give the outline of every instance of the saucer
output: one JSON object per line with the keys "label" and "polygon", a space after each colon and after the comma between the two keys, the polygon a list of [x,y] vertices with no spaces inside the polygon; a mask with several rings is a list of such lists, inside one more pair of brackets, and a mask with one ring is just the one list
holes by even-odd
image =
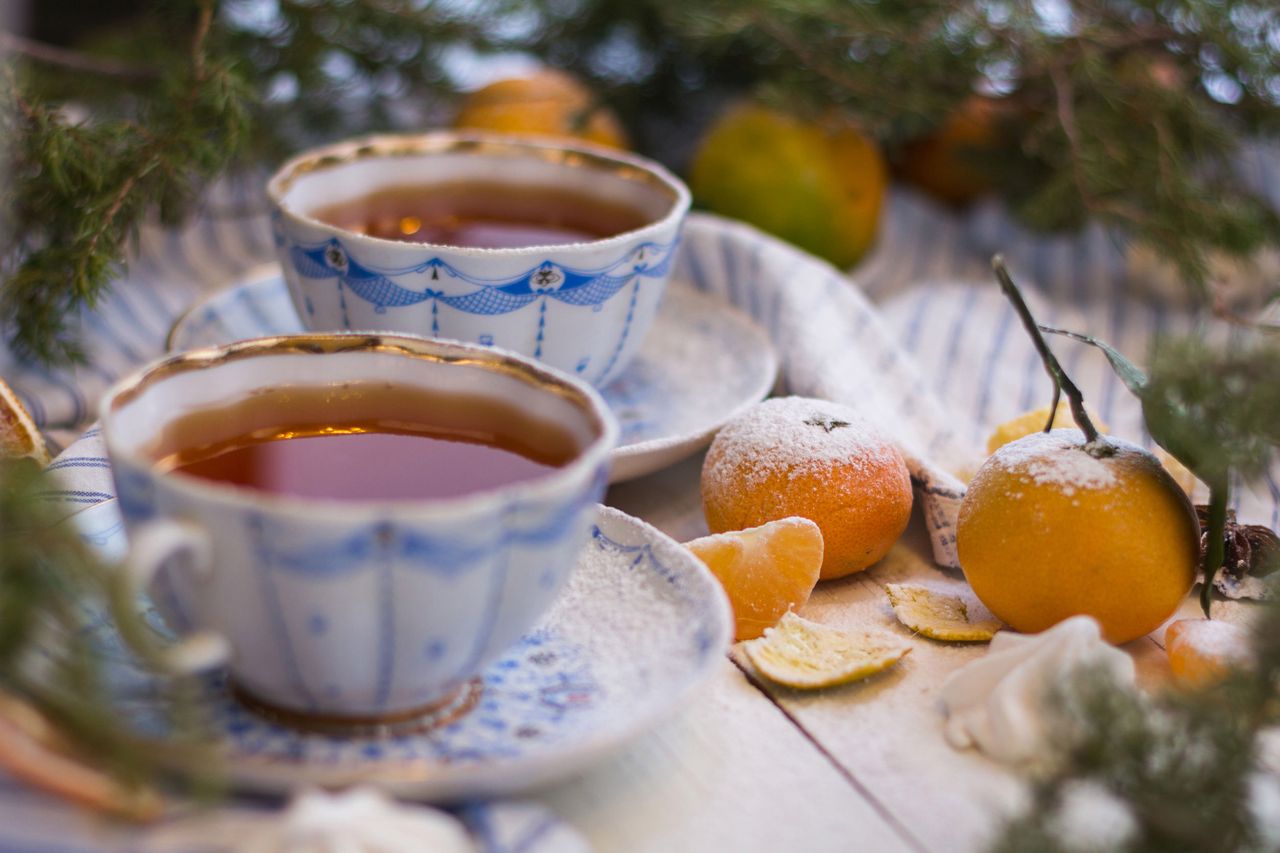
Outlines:
{"label": "saucer", "polygon": [[[243,790],[280,795],[308,785],[335,788],[370,783],[400,797],[436,801],[509,795],[567,777],[604,758],[682,706],[717,669],[731,642],[733,618],[720,586],[691,553],[656,529],[615,509],[600,506],[594,528],[565,589],[544,619],[482,674],[482,688],[473,708],[451,722],[431,730],[373,735],[344,735],[293,730],[259,717],[234,700],[219,675],[209,680],[208,709],[230,784]],[[161,725],[146,675],[132,665],[110,620],[98,618],[89,627],[109,661],[109,679],[118,709],[144,728]],[[120,559],[126,547],[123,526],[114,499],[84,511],[72,519],[85,541],[110,559]],[[148,615],[163,630],[153,610]]]}
{"label": "saucer", "polygon": [[[621,376],[601,391],[621,426],[619,446],[614,452],[611,482],[619,482],[657,471],[706,447],[718,429],[744,409],[766,397],[774,385],[779,360],[765,332],[744,313],[680,280],[671,280],[656,321],[636,358]],[[198,302],[176,321],[166,340],[166,350],[177,351],[227,344],[238,340],[304,331],[277,265],[270,263]]]}

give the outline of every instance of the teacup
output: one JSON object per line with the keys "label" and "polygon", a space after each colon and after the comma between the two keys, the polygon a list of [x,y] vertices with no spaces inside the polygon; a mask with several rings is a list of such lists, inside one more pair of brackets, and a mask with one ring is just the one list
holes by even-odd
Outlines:
{"label": "teacup", "polygon": [[[304,334],[253,340],[185,353],[148,366],[111,388],[100,405],[102,427],[131,544],[130,569],[147,584],[158,609],[179,635],[212,631],[230,645],[228,668],[233,687],[252,704],[280,713],[348,722],[377,722],[417,716],[456,700],[461,687],[530,628],[556,597],[588,535],[595,504],[603,494],[617,427],[601,397],[587,384],[515,354],[465,344],[386,335]],[[426,500],[313,499],[282,495],[202,479],[157,464],[180,419],[289,386],[340,388],[371,381],[500,401],[573,437],[570,461],[532,478],[455,497]]]}
{"label": "teacup", "polygon": [[[405,136],[376,136],[334,144],[304,153],[286,163],[268,182],[277,251],[296,310],[306,328],[317,331],[378,330],[447,338],[503,348],[533,357],[601,387],[619,375],[636,354],[653,321],[670,274],[690,196],[683,183],[657,163],[617,151],[506,136],[439,132]],[[395,188],[470,181],[482,181],[520,193],[572,191],[607,204],[630,206],[640,214],[641,227],[599,239],[564,244],[497,248],[460,247],[379,238],[318,220],[315,212]]]}

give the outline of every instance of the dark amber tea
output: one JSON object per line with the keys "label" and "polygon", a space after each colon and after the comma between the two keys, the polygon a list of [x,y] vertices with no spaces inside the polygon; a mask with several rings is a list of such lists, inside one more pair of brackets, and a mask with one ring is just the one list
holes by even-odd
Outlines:
{"label": "dark amber tea", "polygon": [[363,197],[311,211],[313,218],[340,228],[380,238],[461,247],[490,248],[515,248],[542,245],[555,245],[596,240],[639,228],[652,221],[636,209],[566,189],[551,187],[526,187],[483,181],[459,182],[388,188]]}
{"label": "dark amber tea", "polygon": [[439,393],[388,384],[356,383],[335,387],[272,388],[225,407],[201,411],[177,420],[162,435],[155,453],[159,467],[208,480],[280,495],[339,500],[404,500],[454,497],[533,478],[568,463],[579,451],[575,440],[561,427],[532,417],[501,401],[477,396]]}

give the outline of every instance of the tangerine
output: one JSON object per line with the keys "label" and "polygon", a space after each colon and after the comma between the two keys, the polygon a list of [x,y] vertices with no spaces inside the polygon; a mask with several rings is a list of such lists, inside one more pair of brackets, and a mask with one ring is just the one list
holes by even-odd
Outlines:
{"label": "tangerine", "polygon": [[690,183],[697,201],[714,212],[751,223],[843,268],[851,266],[863,256],[876,237],[888,178],[886,166],[878,147],[849,120],[810,121],[750,103],[737,105],[722,115],[701,141],[690,172]]}
{"label": "tangerine", "polygon": [[733,419],[716,436],[703,463],[701,485],[704,512],[711,532],[738,530],[792,515],[810,519],[821,529],[824,547],[820,579],[832,579],[865,569],[881,559],[905,529],[911,515],[912,491],[909,470],[897,449],[851,409],[829,401],[802,397],[768,399]]}
{"label": "tangerine", "polygon": [[625,149],[628,145],[626,133],[616,115],[601,104],[588,87],[567,72],[545,69],[530,75],[499,80],[469,94],[462,104],[453,124],[454,128],[537,135],[566,140],[581,140],[609,147]]}
{"label": "tangerine", "polygon": [[1219,620],[1199,619],[1184,619],[1173,622],[1166,630],[1165,643],[1170,665],[1175,679],[1181,686],[1194,688],[1206,686],[1222,680],[1231,667],[1248,664],[1252,654],[1248,632],[1236,625]]}
{"label": "tangerine", "polygon": [[1028,435],[1003,446],[984,463],[969,485],[958,516],[957,547],[962,568],[977,597],[998,617],[1019,632],[1038,633],[1075,614],[1094,616],[1109,643],[1123,643],[1153,631],[1175,611],[1192,586],[1200,560],[1199,524],[1189,499],[1151,453],[1125,441],[1103,435],[1090,445],[1079,430],[1055,430]]}

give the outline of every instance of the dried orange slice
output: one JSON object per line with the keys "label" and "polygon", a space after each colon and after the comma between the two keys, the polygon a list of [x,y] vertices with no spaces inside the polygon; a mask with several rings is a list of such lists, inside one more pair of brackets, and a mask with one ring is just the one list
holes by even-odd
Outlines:
{"label": "dried orange slice", "polygon": [[43,439],[34,421],[13,390],[4,380],[0,378],[0,459],[30,457],[42,465],[49,464],[50,457]]}
{"label": "dried orange slice", "polygon": [[164,804],[160,796],[151,788],[125,788],[105,774],[80,762],[68,754],[64,741],[45,717],[31,705],[11,695],[0,694],[0,767],[19,779],[50,794],[91,809],[134,820],[151,820],[160,817]]}
{"label": "dried orange slice", "polygon": [[954,642],[988,642],[1005,626],[970,592],[946,592],[921,584],[886,584],[885,589],[896,617],[903,625],[930,639]]}
{"label": "dried orange slice", "polygon": [[823,536],[817,524],[805,518],[787,517],[754,528],[712,535],[691,541],[685,544],[707,566],[720,582],[729,598],[735,615],[737,640],[757,638],[791,609],[804,605],[818,581],[824,554]]}
{"label": "dried orange slice", "polygon": [[758,673],[772,681],[792,688],[813,689],[835,686],[863,679],[892,667],[911,651],[911,645],[892,633],[877,631],[845,632],[804,619],[788,612],[774,628],[767,630],[763,637],[743,644],[742,651]]}
{"label": "dried orange slice", "polygon": [[1206,686],[1221,680],[1231,668],[1248,665],[1253,658],[1248,632],[1239,626],[1219,620],[1199,619],[1185,619],[1173,622],[1167,629],[1165,635],[1166,650],[1175,680],[1180,686],[1193,688]]}

